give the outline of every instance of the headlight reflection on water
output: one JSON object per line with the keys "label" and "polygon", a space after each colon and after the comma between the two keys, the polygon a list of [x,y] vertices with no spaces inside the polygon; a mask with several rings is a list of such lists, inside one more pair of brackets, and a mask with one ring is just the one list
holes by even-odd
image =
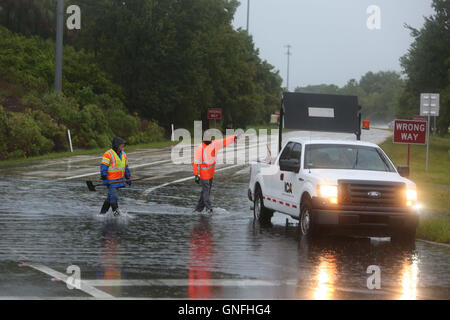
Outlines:
{"label": "headlight reflection on water", "polygon": [[418,258],[415,256],[410,262],[406,257],[405,259],[402,272],[402,284],[401,282],[402,288],[402,293],[400,297],[401,300],[416,300],[417,296],[417,286],[419,270],[418,263]]}
{"label": "headlight reflection on water", "polygon": [[335,278],[337,270],[336,262],[334,256],[328,255],[320,258],[320,263],[318,267],[316,278],[317,282],[317,286],[314,290],[313,297],[316,300],[329,300],[333,299],[334,295],[335,287]]}

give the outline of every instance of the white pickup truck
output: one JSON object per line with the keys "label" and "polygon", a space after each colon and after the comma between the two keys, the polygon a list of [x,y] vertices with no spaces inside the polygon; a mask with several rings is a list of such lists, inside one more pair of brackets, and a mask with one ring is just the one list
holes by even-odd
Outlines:
{"label": "white pickup truck", "polygon": [[281,152],[271,163],[257,162],[251,165],[250,179],[248,197],[253,203],[254,217],[262,223],[269,223],[275,211],[288,215],[299,221],[299,231],[302,236],[310,237],[327,232],[380,237],[389,236],[393,239],[414,240],[418,221],[417,198],[416,185],[404,177],[409,174],[409,168],[399,167],[397,171],[393,164],[380,147],[375,144],[357,141],[313,140],[294,139],[288,140]]}

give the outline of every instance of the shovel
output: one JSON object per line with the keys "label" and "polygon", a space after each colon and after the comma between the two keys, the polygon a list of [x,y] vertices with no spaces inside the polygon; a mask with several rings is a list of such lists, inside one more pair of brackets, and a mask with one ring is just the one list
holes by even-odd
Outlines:
{"label": "shovel", "polygon": [[[95,184],[91,181],[86,181],[87,186],[90,191],[96,191],[95,187],[96,188],[97,186],[101,186],[105,185],[102,183],[93,185]],[[108,185],[109,185],[117,183],[129,182],[142,180],[147,178],[149,177],[141,177],[141,178],[125,180],[126,181],[121,180],[123,181],[108,182],[107,186]]]}

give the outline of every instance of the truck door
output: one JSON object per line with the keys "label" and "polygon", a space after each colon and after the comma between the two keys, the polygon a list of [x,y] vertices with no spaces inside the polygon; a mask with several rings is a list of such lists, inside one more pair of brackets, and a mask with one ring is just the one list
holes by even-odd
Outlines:
{"label": "truck door", "polygon": [[280,198],[281,198],[281,205],[285,213],[298,215],[299,205],[299,201],[296,200],[298,196],[299,190],[299,184],[298,175],[300,168],[302,145],[299,143],[294,143],[290,153],[287,167],[283,168],[286,170],[281,171],[280,177],[280,181],[282,182]]}
{"label": "truck door", "polygon": [[283,200],[281,199],[284,188],[284,176],[286,172],[281,170],[280,163],[282,161],[288,161],[290,158],[290,154],[294,145],[294,142],[289,142],[285,147],[282,152],[278,160],[277,167],[278,165],[278,172],[270,177],[270,183],[272,207],[273,209],[278,211],[285,212],[285,207],[283,203],[282,205]]}

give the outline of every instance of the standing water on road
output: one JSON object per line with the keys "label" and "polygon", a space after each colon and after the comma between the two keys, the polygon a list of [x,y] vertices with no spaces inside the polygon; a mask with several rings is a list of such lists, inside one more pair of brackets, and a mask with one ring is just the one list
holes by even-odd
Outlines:
{"label": "standing water on road", "polygon": [[[389,238],[362,238],[326,237],[312,243],[298,237],[296,221],[275,213],[270,226],[263,226],[254,221],[247,195],[249,168],[245,165],[217,172],[211,198],[216,210],[211,214],[193,212],[200,190],[193,180],[159,186],[191,175],[189,165],[182,165],[174,171],[170,162],[170,149],[129,152],[130,166],[161,161],[157,164],[138,169],[132,174],[153,177],[119,191],[122,216],[118,218],[98,215],[107,190],[97,186],[97,192],[88,192],[85,180],[97,180],[99,159],[93,156],[49,161],[38,164],[28,164],[27,174],[18,166],[0,170],[4,177],[0,183],[0,297],[80,298],[99,297],[266,299],[407,299],[450,298],[450,280],[446,276],[449,272],[450,248],[417,241],[414,246],[404,246],[391,243]],[[82,283],[81,290],[67,288],[65,283],[56,279],[66,274],[68,266],[79,266]],[[367,288],[368,266],[379,265],[381,272],[381,289],[372,291]],[[63,180],[61,178],[93,173],[89,176]]]}

